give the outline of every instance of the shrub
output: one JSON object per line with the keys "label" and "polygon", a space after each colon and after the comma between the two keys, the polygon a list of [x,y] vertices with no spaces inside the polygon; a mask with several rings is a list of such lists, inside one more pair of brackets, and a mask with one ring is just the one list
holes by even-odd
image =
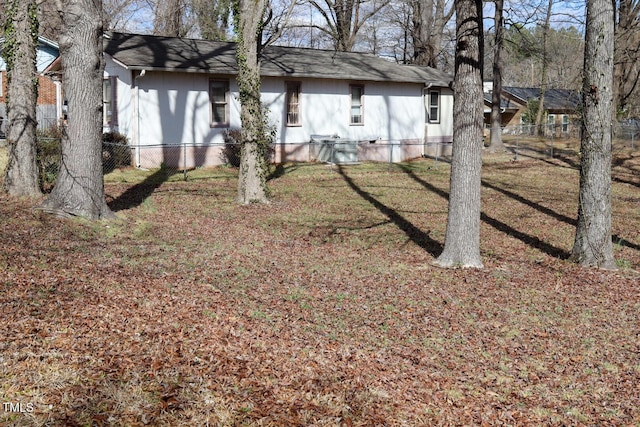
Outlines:
{"label": "shrub", "polygon": [[[222,160],[225,164],[235,167],[240,167],[242,143],[242,133],[240,129],[231,129],[224,132],[224,136],[225,146],[221,154]],[[272,145],[275,140],[277,132],[276,126],[269,121],[269,109],[263,105],[263,124],[263,135],[267,147],[263,154],[266,164],[270,165],[275,150]]]}
{"label": "shrub", "polygon": [[59,171],[61,160],[61,142],[63,130],[60,126],[53,125],[44,130],[38,130],[37,134],[36,153],[36,160],[38,165],[40,186],[44,189],[54,183],[57,177]]}
{"label": "shrub", "polygon": [[102,154],[103,158],[103,169],[107,173],[116,168],[130,166],[132,161],[131,150],[128,144],[128,140],[126,136],[118,132],[109,132],[103,134]]}
{"label": "shrub", "polygon": [[[61,126],[54,125],[44,130],[38,130],[37,137],[37,161],[40,174],[40,183],[43,189],[45,189],[53,184],[57,177],[59,171],[61,160],[61,145],[63,130]],[[131,165],[131,153],[126,136],[117,132],[111,132],[103,134],[102,150],[103,170],[106,174],[117,167],[122,167]]]}
{"label": "shrub", "polygon": [[233,167],[239,167],[240,163],[241,153],[241,130],[237,129],[231,129],[225,131],[224,136],[225,145],[222,151],[221,156],[224,163]]}

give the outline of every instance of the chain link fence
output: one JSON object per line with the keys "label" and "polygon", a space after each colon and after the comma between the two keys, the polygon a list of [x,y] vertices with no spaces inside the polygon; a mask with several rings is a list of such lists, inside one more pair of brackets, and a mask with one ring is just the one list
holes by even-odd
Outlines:
{"label": "chain link fence", "polygon": [[[514,159],[517,160],[521,157],[552,158],[560,156],[575,155],[580,151],[581,128],[579,124],[568,123],[561,125],[551,124],[538,127],[534,125],[510,126],[502,129],[502,139],[507,149],[514,154]],[[640,126],[624,122],[620,122],[613,125],[612,150],[638,150],[638,139],[640,135]],[[485,145],[488,145],[490,136],[489,129],[485,129]]]}
{"label": "chain link fence", "polygon": [[[281,143],[271,144],[265,154],[267,161],[275,164],[295,162],[308,163],[325,163],[331,167],[336,164],[355,164],[365,162],[375,162],[396,163],[422,157],[431,157],[437,162],[450,157],[452,144],[448,142],[431,142],[425,143],[418,140],[404,140],[388,141],[372,140],[356,141],[324,136],[308,142],[296,143]],[[174,144],[151,146],[131,147],[131,154],[134,165],[143,169],[150,169],[162,168],[173,174],[182,173],[187,176],[188,172],[194,169],[224,165],[234,167],[240,166],[241,144],[234,140],[226,143],[202,145],[186,144]]]}
{"label": "chain link fence", "polygon": [[[272,144],[264,155],[270,163],[305,162],[323,162],[331,167],[335,164],[353,164],[372,161],[391,164],[422,157],[432,159],[436,167],[440,161],[449,162],[452,150],[452,142],[423,142],[419,140],[398,140],[394,141],[366,140],[353,141],[325,135],[314,135],[310,142],[284,144]],[[186,180],[190,171],[223,165],[234,167],[240,166],[241,145],[233,138],[228,138],[226,143],[204,145],[188,144],[169,144],[137,147],[129,145],[125,136],[115,133],[105,134],[102,147],[103,172],[107,174],[117,169],[141,168],[150,170],[163,169],[169,174],[182,174]],[[546,125],[539,129],[528,125],[502,128],[502,138],[506,148],[515,160],[531,158],[577,157],[580,147],[580,128],[572,123],[566,126]],[[53,123],[38,130],[38,160],[43,188],[53,185],[59,169],[61,152],[60,142],[61,130]],[[613,150],[638,150],[640,143],[640,122],[618,122],[614,127]],[[485,130],[485,146],[489,145],[489,131]]]}

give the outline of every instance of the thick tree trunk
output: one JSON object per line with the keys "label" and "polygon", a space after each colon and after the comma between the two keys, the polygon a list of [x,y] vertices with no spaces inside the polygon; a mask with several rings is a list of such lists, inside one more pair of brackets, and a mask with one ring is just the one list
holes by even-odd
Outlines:
{"label": "thick tree trunk", "polygon": [[36,60],[38,25],[35,0],[12,0],[7,4],[9,15],[5,35],[4,50],[8,74],[7,97],[7,117],[8,121],[7,138],[9,145],[9,159],[4,182],[4,189],[11,195],[20,197],[41,195],[37,163],[36,136],[37,121],[36,116],[37,87]]}
{"label": "thick tree trunk", "polygon": [[355,36],[352,32],[354,10],[354,6],[359,8],[359,4],[355,4],[355,0],[336,0],[334,5],[336,21],[336,34],[337,36],[335,40],[336,50],[341,51],[352,51],[355,41]]}
{"label": "thick tree trunk", "polygon": [[238,189],[238,202],[246,204],[251,203],[263,203],[268,202],[266,181],[267,167],[265,155],[268,145],[266,138],[262,107],[260,95],[260,80],[258,50],[260,45],[259,32],[266,4],[265,0],[250,1],[246,0],[239,0],[239,15],[237,20],[239,38],[237,48],[237,59],[239,68],[238,79],[241,107],[242,139],[242,145]]}
{"label": "thick tree trunk", "polygon": [[66,0],[62,6],[63,29],[59,39],[63,74],[63,83],[68,103],[68,124],[64,129],[62,141],[62,157],[60,169],[53,191],[41,206],[42,210],[62,216],[79,216],[91,219],[102,219],[114,216],[105,202],[102,162],[102,92],[104,63],[102,57],[102,0]]}
{"label": "thick tree trunk", "polygon": [[436,66],[435,55],[435,50],[431,38],[433,22],[434,7],[433,0],[415,0],[413,3],[413,32],[414,54],[413,63],[417,65],[434,67]]}
{"label": "thick tree trunk", "polygon": [[614,109],[624,117],[636,117],[640,112],[640,105],[633,102],[634,96],[637,100],[637,94],[640,87],[640,51],[638,47],[640,43],[640,0],[620,0],[619,5],[618,21],[615,31],[614,95]]}
{"label": "thick tree trunk", "polygon": [[490,116],[490,137],[489,152],[505,151],[505,147],[502,138],[501,101],[503,63],[502,56],[504,37],[504,25],[503,14],[504,0],[495,0],[495,40],[493,68],[493,82],[492,105]]}
{"label": "thick tree trunk", "polygon": [[605,0],[588,0],[584,65],[583,98],[583,123],[581,147],[581,161],[578,218],[575,240],[572,253],[572,259],[584,266],[592,266],[610,269],[617,268],[613,256],[611,233],[611,164],[613,104],[613,62],[614,40],[614,13],[611,1]]}
{"label": "thick tree trunk", "polygon": [[433,68],[440,68],[441,65],[438,64],[438,58],[442,50],[442,46],[445,35],[445,30],[454,13],[455,9],[452,5],[448,10],[446,9],[449,3],[447,0],[435,0],[435,12],[431,36],[431,43],[433,51]]}
{"label": "thick tree trunk", "polygon": [[481,201],[480,196],[483,110],[482,77],[482,0],[461,0],[456,2],[456,53],[454,87],[454,115],[453,154],[451,172],[448,217],[444,251],[433,264],[442,267],[482,267],[479,246]]}
{"label": "thick tree trunk", "polygon": [[453,13],[453,7],[446,12],[447,0],[414,0],[412,3],[413,15],[411,32],[414,46],[414,51],[413,64],[438,68],[438,56],[442,48],[442,40],[444,36],[444,31],[447,24],[451,18]]}

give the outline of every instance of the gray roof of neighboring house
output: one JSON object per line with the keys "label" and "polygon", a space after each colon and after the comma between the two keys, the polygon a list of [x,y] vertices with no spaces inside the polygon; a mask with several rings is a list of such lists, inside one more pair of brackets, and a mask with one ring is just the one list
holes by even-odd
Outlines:
{"label": "gray roof of neighboring house", "polygon": [[[262,52],[261,75],[271,77],[340,79],[345,80],[420,83],[443,87],[450,84],[452,76],[446,73],[432,68],[397,64],[369,54],[328,50],[274,46],[268,46]],[[130,69],[193,72],[216,74],[237,74],[237,65],[235,57],[236,44],[231,42],[210,41],[170,37],[116,33],[108,33],[105,43],[105,53]]]}
{"label": "gray roof of neighboring house", "polygon": [[[544,102],[546,110],[574,110],[581,104],[581,97],[579,92],[565,89],[547,89],[545,92],[545,97]],[[505,87],[503,87],[503,91],[521,100],[524,105],[531,99],[538,99],[540,96],[540,88]]]}
{"label": "gray roof of neighboring house", "polygon": [[[521,108],[521,105],[516,103],[509,99],[506,99],[503,95],[500,99],[500,105],[501,109],[506,110],[513,110],[513,109],[517,110]],[[492,106],[492,93],[484,92],[484,101],[487,106]]]}

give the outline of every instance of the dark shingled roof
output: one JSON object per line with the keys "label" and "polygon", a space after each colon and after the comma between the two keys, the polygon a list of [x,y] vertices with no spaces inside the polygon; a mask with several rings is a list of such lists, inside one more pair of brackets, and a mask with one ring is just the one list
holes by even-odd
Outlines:
{"label": "dark shingled roof", "polygon": [[[450,84],[453,76],[432,68],[397,64],[369,54],[328,50],[274,46],[268,46],[263,50],[261,66],[261,75],[271,77],[304,78],[318,78],[369,81],[421,83],[444,87]],[[127,68],[135,70],[158,70],[232,75],[237,74],[237,65],[235,57],[236,44],[231,42],[210,41],[180,38],[118,33],[112,32],[106,36],[104,51]]]}
{"label": "dark shingled roof", "polygon": [[[502,96],[501,98],[500,96],[500,107],[504,110],[517,110],[521,108],[521,105],[514,102],[509,99],[507,99]],[[491,106],[492,104],[492,93],[486,93],[486,92],[482,95],[484,95],[484,101],[487,106]]]}
{"label": "dark shingled roof", "polygon": [[[574,110],[580,105],[581,101],[580,94],[576,91],[564,89],[547,89],[545,92],[545,97],[544,102],[546,110]],[[505,87],[503,87],[503,91],[521,100],[526,105],[527,101],[531,99],[538,99],[540,96],[540,88]]]}

